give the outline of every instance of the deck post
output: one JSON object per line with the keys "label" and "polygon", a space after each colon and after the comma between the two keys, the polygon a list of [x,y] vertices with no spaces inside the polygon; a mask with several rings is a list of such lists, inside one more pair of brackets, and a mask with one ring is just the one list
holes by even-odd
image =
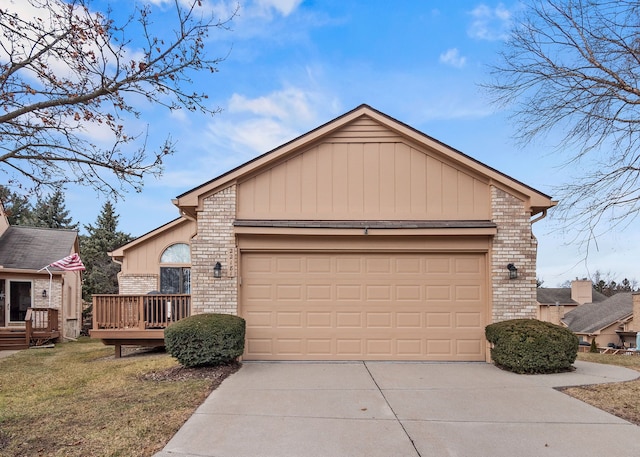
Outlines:
{"label": "deck post", "polygon": [[145,297],[142,296],[138,297],[138,326],[140,330],[145,330],[146,328],[145,316],[144,309],[144,298]]}
{"label": "deck post", "polygon": [[121,358],[122,354],[122,349],[121,351],[122,345],[120,344],[115,343],[115,349],[114,356],[116,359],[119,358]]}

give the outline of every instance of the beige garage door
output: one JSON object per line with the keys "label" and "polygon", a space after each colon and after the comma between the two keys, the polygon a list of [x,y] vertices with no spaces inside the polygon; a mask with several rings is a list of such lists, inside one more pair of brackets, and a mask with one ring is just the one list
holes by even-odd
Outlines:
{"label": "beige garage door", "polygon": [[244,358],[248,360],[420,360],[485,361],[484,327],[487,313],[485,259],[483,254],[328,253],[242,253],[241,312],[247,323],[247,341]]}

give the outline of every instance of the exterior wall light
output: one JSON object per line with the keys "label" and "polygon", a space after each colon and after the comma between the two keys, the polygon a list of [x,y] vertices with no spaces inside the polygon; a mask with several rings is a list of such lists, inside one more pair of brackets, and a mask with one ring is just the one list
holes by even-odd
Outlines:
{"label": "exterior wall light", "polygon": [[213,269],[213,274],[214,278],[221,278],[221,276],[222,266],[220,262],[216,262],[216,263]]}
{"label": "exterior wall light", "polygon": [[518,276],[518,270],[514,264],[513,263],[509,263],[507,266],[507,268],[509,272],[509,279],[516,279]]}
{"label": "exterior wall light", "polygon": [[46,298],[47,296],[47,290],[45,289],[43,289],[42,294],[42,298]]}

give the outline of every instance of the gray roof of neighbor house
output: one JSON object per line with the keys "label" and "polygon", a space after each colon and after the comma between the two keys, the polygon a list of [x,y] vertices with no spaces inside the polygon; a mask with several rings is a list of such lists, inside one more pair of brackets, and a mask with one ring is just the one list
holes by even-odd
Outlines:
{"label": "gray roof of neighbor house", "polygon": [[73,230],[41,228],[20,226],[10,226],[0,238],[0,266],[7,268],[31,270],[38,270],[71,254],[78,235],[77,231]]}
{"label": "gray roof of neighbor house", "polygon": [[[537,290],[537,302],[547,304],[555,304],[556,302],[560,304],[579,304],[571,299],[571,288],[545,288],[539,287]],[[607,299],[607,297],[598,291],[592,290],[592,302],[596,303],[601,302]]]}
{"label": "gray roof of neighbor house", "polygon": [[618,293],[601,302],[584,304],[572,310],[566,314],[562,320],[574,333],[592,333],[607,327],[612,324],[628,317],[633,314],[633,301],[631,292]]}

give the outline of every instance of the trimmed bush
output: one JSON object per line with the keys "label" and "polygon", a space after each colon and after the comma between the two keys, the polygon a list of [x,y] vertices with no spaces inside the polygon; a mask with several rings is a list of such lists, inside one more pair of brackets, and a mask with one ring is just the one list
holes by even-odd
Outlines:
{"label": "trimmed bush", "polygon": [[596,339],[592,339],[589,352],[592,353],[599,353],[599,350],[597,346]]}
{"label": "trimmed bush", "polygon": [[165,331],[165,346],[168,353],[174,357],[185,367],[210,366],[225,364],[233,361],[244,352],[245,326],[245,320],[237,316],[222,314],[200,314],[183,319],[169,326]]}
{"label": "trimmed bush", "polygon": [[485,328],[485,333],[488,341],[492,344],[491,355],[494,362],[497,366],[516,373],[525,374],[555,373],[569,370],[577,357],[578,345],[578,338],[568,329],[554,324],[533,319],[516,319],[491,324]]}

